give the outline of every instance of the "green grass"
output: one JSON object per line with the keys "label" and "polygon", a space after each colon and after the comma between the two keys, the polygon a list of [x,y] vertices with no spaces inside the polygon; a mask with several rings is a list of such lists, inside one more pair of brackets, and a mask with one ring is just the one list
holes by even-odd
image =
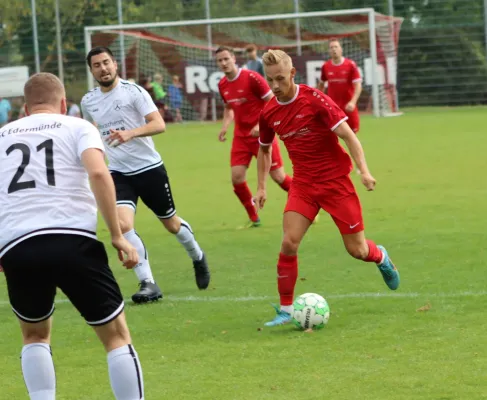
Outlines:
{"label": "green grass", "polygon": [[[269,183],[269,199],[261,215],[263,227],[242,232],[234,229],[247,219],[231,189],[229,162],[230,143],[218,143],[219,124],[169,126],[168,133],[157,138],[157,145],[168,168],[179,215],[190,222],[211,264],[213,281],[206,293],[196,290],[191,264],[184,251],[143,205],[137,213],[137,230],[147,245],[154,273],[167,298],[158,303],[144,306],[126,305],[127,319],[143,366],[147,399],[263,400],[267,399],[392,400],[486,400],[485,375],[487,337],[485,271],[487,260],[485,236],[487,186],[485,182],[487,137],[485,130],[485,108],[408,110],[402,117],[385,119],[363,118],[361,137],[372,173],[378,181],[377,190],[368,194],[353,174],[363,204],[367,236],[386,246],[401,272],[402,282],[397,294],[388,291],[375,266],[351,259],[344,250],[337,229],[326,215],[309,232],[300,249],[300,276],[295,293],[316,292],[328,298],[332,313],[329,323],[321,332],[303,333],[290,326],[274,329],[258,329],[274,315],[269,303],[277,300],[275,265],[282,235],[281,217],[286,195],[275,185]],[[69,303],[57,305],[52,344],[58,382],[58,400],[105,400],[111,398],[105,355],[95,336]],[[2,379],[0,399],[27,399],[19,362],[21,342],[17,323],[7,304],[5,281],[0,278],[0,299]],[[110,248],[112,265],[126,298],[137,288],[134,272],[122,270]],[[255,163],[248,174],[251,187],[255,189]],[[416,311],[426,304],[432,305],[428,312]],[[99,237],[107,238],[102,228]]]}

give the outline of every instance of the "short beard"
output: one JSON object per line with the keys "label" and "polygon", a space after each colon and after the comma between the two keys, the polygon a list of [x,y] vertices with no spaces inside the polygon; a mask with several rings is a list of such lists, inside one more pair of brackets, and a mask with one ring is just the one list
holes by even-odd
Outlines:
{"label": "short beard", "polygon": [[101,81],[97,80],[97,82],[98,82],[100,86],[106,87],[110,87],[115,81],[116,77],[115,78],[109,81]]}

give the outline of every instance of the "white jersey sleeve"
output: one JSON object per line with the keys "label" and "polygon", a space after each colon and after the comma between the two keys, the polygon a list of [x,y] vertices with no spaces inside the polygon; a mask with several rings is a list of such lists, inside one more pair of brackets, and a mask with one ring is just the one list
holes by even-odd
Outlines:
{"label": "white jersey sleeve", "polygon": [[87,108],[83,103],[84,97],[81,103],[81,110],[82,118],[92,123],[94,122],[94,121]]}
{"label": "white jersey sleeve", "polygon": [[78,156],[81,160],[82,153],[86,150],[92,148],[99,149],[104,152],[104,146],[102,141],[98,130],[91,124],[87,124],[78,132],[77,153]]}
{"label": "white jersey sleeve", "polygon": [[153,112],[158,110],[148,92],[144,88],[137,86],[140,92],[134,99],[134,106],[140,114],[144,117]]}

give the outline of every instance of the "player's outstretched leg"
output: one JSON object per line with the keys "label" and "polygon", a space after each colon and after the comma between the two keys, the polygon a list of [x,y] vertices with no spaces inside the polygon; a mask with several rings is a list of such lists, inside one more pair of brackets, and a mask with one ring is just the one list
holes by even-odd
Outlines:
{"label": "player's outstretched leg", "polygon": [[107,359],[109,371],[109,376],[112,390],[117,400],[123,400],[144,399],[144,386],[142,369],[139,360],[138,355],[131,343],[130,334],[126,322],[124,313],[122,313],[109,323],[101,326],[92,326],[103,344],[107,352]]}
{"label": "player's outstretched leg", "polygon": [[286,324],[292,320],[294,294],[294,290],[298,274],[298,262],[297,253],[300,243],[311,223],[309,219],[298,213],[293,211],[289,211],[284,213],[283,223],[284,235],[277,265],[277,278],[278,290],[280,297],[280,308],[275,306],[276,311],[276,315],[274,319],[264,324],[270,327]]}
{"label": "player's outstretched leg", "polygon": [[192,260],[193,264],[196,282],[199,289],[205,289],[208,287],[210,280],[210,272],[205,253],[203,252],[195,238],[194,234],[191,227],[188,222],[176,215],[169,218],[161,220],[167,230],[175,235],[177,240],[185,249]]}
{"label": "player's outstretched leg", "polygon": [[342,235],[345,246],[350,255],[355,258],[360,259],[366,262],[374,262],[377,266],[386,284],[391,290],[395,290],[399,287],[400,281],[399,273],[389,256],[386,250],[383,246],[378,246],[371,240],[366,240],[365,237],[364,231],[351,234],[344,234]]}
{"label": "player's outstretched leg", "polygon": [[37,323],[27,323],[21,320],[20,322],[24,343],[21,354],[21,364],[25,383],[31,399],[40,400],[54,400],[56,393],[56,379],[50,344],[50,333],[52,322],[52,317]]}
{"label": "player's outstretched leg", "polygon": [[236,165],[232,167],[232,182],[235,194],[240,201],[244,207],[247,213],[250,221],[241,228],[248,228],[259,227],[261,224],[261,222],[258,215],[252,200],[252,193],[246,181],[246,174],[247,166],[243,165]]}
{"label": "player's outstretched leg", "polygon": [[162,292],[154,280],[149,262],[147,249],[140,237],[134,229],[134,212],[132,208],[121,206],[119,206],[117,210],[119,215],[121,228],[125,238],[134,246],[138,253],[139,257],[139,263],[134,269],[135,272],[139,281],[139,289],[132,297],[132,301],[135,303],[144,303],[152,301],[156,301],[163,296]]}

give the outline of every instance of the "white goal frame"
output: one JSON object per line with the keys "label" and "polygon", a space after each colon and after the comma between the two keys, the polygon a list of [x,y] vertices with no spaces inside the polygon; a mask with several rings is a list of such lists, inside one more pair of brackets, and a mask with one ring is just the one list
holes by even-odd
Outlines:
{"label": "white goal frame", "polygon": [[[299,21],[303,18],[357,15],[365,15],[368,17],[370,54],[373,74],[371,74],[372,92],[372,105],[373,115],[377,117],[381,116],[380,101],[380,95],[377,71],[376,17],[376,11],[372,8],[362,8],[358,9],[351,9],[331,11],[306,12],[242,17],[191,20],[163,22],[110,25],[87,26],[84,28],[85,48],[87,53],[92,49],[92,34],[96,32],[113,31],[122,31],[119,33],[121,40],[123,37],[123,30],[159,28],[196,25],[207,26],[207,36],[209,52],[209,58],[213,57],[211,49],[214,47],[211,36],[211,26],[218,24],[227,24],[249,22],[285,20],[295,20],[296,24],[296,46],[299,52],[300,46]],[[93,89],[94,84],[89,67],[87,65],[87,81],[89,90]],[[125,49],[121,48],[122,68],[123,72],[125,69]],[[123,43],[123,39],[119,42]]]}

